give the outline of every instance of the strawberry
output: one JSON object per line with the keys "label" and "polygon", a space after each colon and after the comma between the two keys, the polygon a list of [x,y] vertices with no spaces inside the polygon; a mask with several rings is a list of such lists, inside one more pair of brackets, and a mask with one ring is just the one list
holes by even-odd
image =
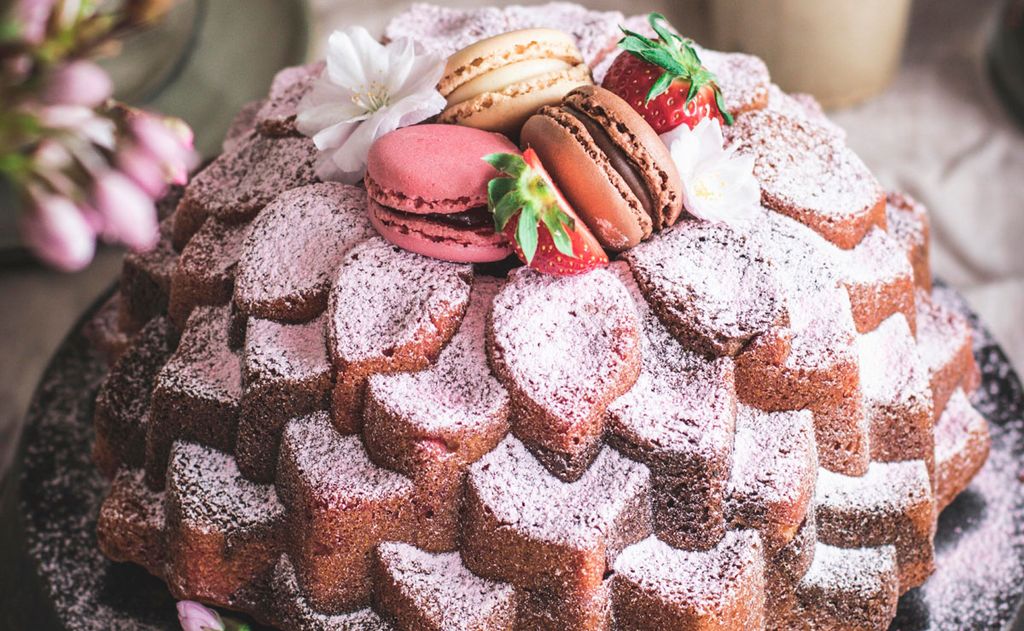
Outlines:
{"label": "strawberry", "polygon": [[495,229],[505,234],[513,244],[517,255],[525,264],[543,273],[558,276],[577,275],[608,264],[608,257],[594,236],[569,205],[544,168],[533,149],[527,149],[522,156],[502,153],[487,155],[483,159],[504,175],[491,180],[488,185],[489,209],[494,214]]}
{"label": "strawberry", "polygon": [[618,45],[626,52],[618,56],[612,64],[603,82],[603,87],[615,93],[632,105],[660,135],[684,124],[692,128],[703,118],[714,118],[731,126],[733,119],[725,107],[720,90],[712,73],[704,67],[690,40],[681,38],[664,25],[665,17],[653,12],[647,19],[660,39],[653,40],[627,29],[622,29],[625,35]]}

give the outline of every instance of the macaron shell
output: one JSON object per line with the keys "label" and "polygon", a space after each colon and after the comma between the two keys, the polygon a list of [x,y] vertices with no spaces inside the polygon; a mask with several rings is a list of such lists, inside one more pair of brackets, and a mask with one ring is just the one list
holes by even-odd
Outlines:
{"label": "macaron shell", "polygon": [[592,84],[589,67],[584,64],[580,64],[568,70],[535,77],[529,80],[512,84],[496,92],[489,92],[445,109],[438,118],[440,122],[499,132],[516,138],[524,122],[542,106],[556,104],[569,92],[578,87]]}
{"label": "macaron shell", "polygon": [[655,229],[673,225],[681,214],[683,208],[681,179],[676,165],[667,146],[657,133],[632,106],[615,94],[599,86],[585,86],[568,93],[562,105],[571,107],[584,114],[604,129],[612,142],[629,160],[645,181],[647,189],[658,205]]}
{"label": "macaron shell", "polygon": [[476,42],[449,57],[443,76],[438,85],[438,90],[446,97],[463,84],[500,67],[531,59],[561,59],[573,65],[583,63],[583,58],[572,37],[564,32],[552,29],[535,28],[508,32]]}
{"label": "macaron shell", "polygon": [[436,259],[465,263],[480,263],[500,261],[513,254],[513,250],[504,235],[488,230],[459,229],[412,215],[393,212],[371,199],[368,205],[369,219],[379,234],[391,243],[403,249]]}
{"label": "macaron shell", "polygon": [[534,59],[517,62],[509,65],[499,67],[481,75],[470,81],[465,83],[448,95],[447,104],[451,106],[477,97],[485,93],[499,91],[509,85],[538,77],[571,69],[575,66],[561,59],[551,58],[549,59]]}
{"label": "macaron shell", "polygon": [[460,212],[487,204],[487,183],[500,174],[481,158],[492,153],[519,153],[518,147],[505,136],[472,128],[448,125],[429,124],[405,127],[385,135],[372,145],[367,158],[366,187],[370,197],[391,208],[419,214]]}
{"label": "macaron shell", "polygon": [[633,247],[652,233],[652,220],[620,175],[613,169],[578,119],[556,107],[547,107],[529,119],[522,129],[522,145],[533,148],[573,208],[605,248],[618,251]]}

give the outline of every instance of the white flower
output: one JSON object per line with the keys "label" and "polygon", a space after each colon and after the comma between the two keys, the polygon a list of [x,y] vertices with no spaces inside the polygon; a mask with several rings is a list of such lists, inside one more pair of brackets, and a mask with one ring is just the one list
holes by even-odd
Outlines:
{"label": "white flower", "polygon": [[321,154],[318,173],[322,179],[355,183],[364,175],[369,147],[379,137],[398,128],[418,123],[442,111],[447,102],[435,88],[444,71],[445,59],[437,55],[416,53],[414,41],[404,37],[383,46],[362,27],[351,27],[330,36],[326,70],[300,105],[297,121],[299,130],[313,139]]}
{"label": "white flower", "polygon": [[756,216],[760,208],[760,186],[753,174],[754,158],[749,155],[734,155],[733,150],[725,148],[721,127],[717,119],[704,118],[691,130],[686,124],[662,135],[678,168],[683,184],[683,199],[686,210],[697,218],[716,223],[748,220]]}

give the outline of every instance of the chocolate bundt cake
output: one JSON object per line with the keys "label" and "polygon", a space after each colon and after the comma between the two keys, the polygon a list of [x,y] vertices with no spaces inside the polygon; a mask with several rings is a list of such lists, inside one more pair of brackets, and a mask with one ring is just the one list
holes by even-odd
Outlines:
{"label": "chocolate bundt cake", "polygon": [[[247,106],[233,126],[221,155],[194,177],[161,225],[162,241],[152,252],[126,256],[120,289],[91,328],[113,364],[96,400],[94,459],[113,484],[99,516],[98,543],[109,558],[136,563],[164,580],[173,595],[236,610],[284,630],[885,629],[901,594],[925,582],[933,569],[936,516],[967,484],[988,457],[988,426],[969,401],[978,380],[968,323],[930,286],[927,210],[905,194],[886,193],[810,96],[782,93],[755,56],[706,50],[701,52],[735,121],[725,139],[738,153],[752,156],[764,206],[754,222],[716,224],[685,218],[594,272],[566,277],[440,261],[402,250],[378,236],[368,220],[364,188],[317,179],[314,143],[296,132],[296,108],[323,64],[289,68],[277,75],[267,100]],[[642,20],[557,2],[546,6],[459,10],[417,4],[388,24],[386,38],[410,37],[445,56],[487,35],[542,25],[570,33],[597,78],[611,66],[621,22],[642,29]]]}

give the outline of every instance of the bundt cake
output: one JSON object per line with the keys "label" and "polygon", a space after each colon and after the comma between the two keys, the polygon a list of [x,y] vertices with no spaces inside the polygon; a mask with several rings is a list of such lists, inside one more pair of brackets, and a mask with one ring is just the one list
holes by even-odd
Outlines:
{"label": "bundt cake", "polygon": [[[810,96],[784,94],[755,56],[700,49],[734,124],[724,127],[727,145],[752,159],[763,205],[752,222],[712,223],[687,216],[592,272],[562,278],[515,265],[446,262],[406,251],[379,237],[368,219],[364,187],[319,180],[315,144],[297,131],[296,114],[323,63],[282,70],[266,98],[241,112],[220,154],[169,201],[157,249],[125,257],[120,289],[92,326],[113,364],[96,400],[94,459],[113,483],[99,515],[98,544],[111,559],[139,564],[165,581],[172,595],[244,612],[279,629],[535,630],[885,629],[902,594],[926,581],[933,569],[936,516],[967,484],[988,457],[988,426],[969,400],[978,380],[968,322],[932,291],[928,260],[928,213],[906,194],[886,193]],[[643,31],[645,20],[556,2],[543,6],[456,10],[418,3],[389,23],[385,38],[408,37],[444,56],[488,36],[541,25],[568,33],[598,80],[614,63],[620,23]]]}

